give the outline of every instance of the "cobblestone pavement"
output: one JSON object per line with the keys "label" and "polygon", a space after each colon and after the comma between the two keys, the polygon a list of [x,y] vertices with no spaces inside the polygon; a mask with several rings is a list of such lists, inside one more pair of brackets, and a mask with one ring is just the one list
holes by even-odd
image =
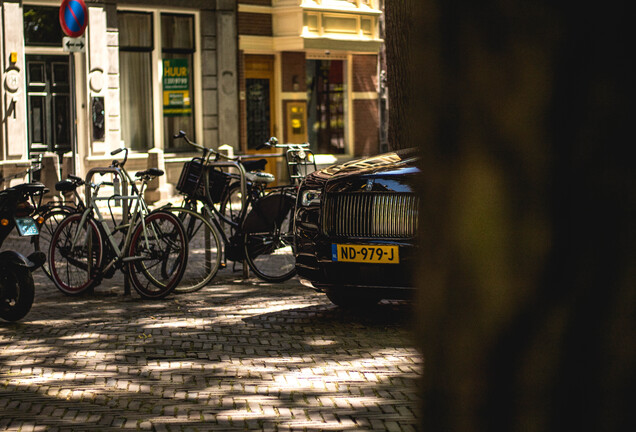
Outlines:
{"label": "cobblestone pavement", "polygon": [[124,296],[122,276],[106,281],[91,295],[71,298],[60,293],[41,271],[36,272],[36,299],[30,314],[19,323],[0,322],[0,430],[107,430],[112,429],[171,430],[352,430],[405,431],[417,429],[417,401],[415,387],[424,362],[413,346],[409,329],[411,315],[407,303],[384,303],[368,313],[353,314],[332,306],[324,296],[301,286],[296,279],[282,284],[267,284],[254,279],[242,280],[242,273],[222,270],[209,286],[196,293],[173,295],[161,301],[143,300],[136,295]]}

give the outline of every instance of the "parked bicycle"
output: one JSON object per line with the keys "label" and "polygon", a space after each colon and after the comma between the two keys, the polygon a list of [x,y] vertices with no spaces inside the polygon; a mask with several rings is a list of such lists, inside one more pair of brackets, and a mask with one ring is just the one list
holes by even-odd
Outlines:
{"label": "parked bicycle", "polygon": [[[183,139],[189,144],[203,152],[202,157],[195,157],[184,166],[176,189],[185,196],[183,207],[171,209],[183,220],[192,252],[188,272],[197,272],[199,281],[186,287],[178,287],[177,292],[199,289],[212,279],[221,265],[221,251],[224,251],[224,261],[245,262],[258,277],[268,282],[281,282],[295,276],[295,261],[293,249],[293,213],[295,207],[298,177],[291,177],[295,184],[265,188],[274,178],[247,172],[246,167],[251,168],[242,157],[230,157],[190,141],[182,130],[174,139]],[[303,162],[296,165],[300,167],[315,165],[307,144],[279,144],[274,137],[266,145],[286,149],[290,155],[288,162]],[[220,170],[229,167],[233,168],[239,173],[232,175]],[[224,230],[224,225],[229,227],[229,233]],[[290,168],[296,174],[295,168]]]}
{"label": "parked bicycle", "polygon": [[[149,181],[164,174],[161,170],[154,168],[138,172],[134,175],[140,183],[139,188],[125,168],[129,149],[121,148],[110,153],[114,156],[123,151],[125,155],[122,163],[116,160],[107,168],[98,168],[90,170],[84,183],[85,189],[86,208],[81,212],[76,212],[66,216],[54,232],[49,250],[48,262],[54,283],[64,294],[75,295],[80,294],[96,286],[105,278],[111,278],[118,268],[129,276],[134,288],[143,298],[161,298],[171,293],[181,279],[186,267],[188,255],[187,239],[181,221],[170,212],[160,210],[150,211],[143,198],[143,194]],[[122,212],[122,221],[111,230],[98,205],[105,200],[112,212],[112,205],[119,201],[126,203]],[[114,194],[107,197],[99,197],[99,189],[105,185],[112,186],[112,182],[90,182],[95,174],[106,175],[110,174],[120,181],[124,195]],[[80,182],[66,184],[69,189],[78,187]],[[129,207],[127,203],[132,203],[135,207]],[[115,236],[120,232],[119,241]],[[129,185],[131,194],[127,196]]]}
{"label": "parked bicycle", "polygon": [[[34,298],[34,281],[31,273],[45,261],[45,255],[41,252],[32,252],[27,257],[14,250],[5,250],[0,253],[0,318],[10,321],[16,321],[24,317],[30,311]],[[25,183],[0,191],[0,247],[15,228],[20,237],[27,237],[18,240],[25,243],[28,239],[38,234],[37,226],[32,216],[33,212],[46,190],[43,184],[37,183]],[[12,242],[13,247],[16,242]]]}
{"label": "parked bicycle", "polygon": [[[281,148],[285,150],[286,164],[291,185],[298,187],[306,175],[316,170],[314,154],[309,149],[309,144],[279,144],[277,138],[271,137],[268,141],[257,146],[257,150],[264,148]],[[255,160],[251,159],[251,155],[238,156],[234,159],[242,164],[246,172],[247,190],[256,197],[263,196],[268,185],[275,181],[275,177],[271,174],[264,171],[267,163],[266,159],[262,158]],[[239,174],[227,173],[231,180],[220,201],[220,212],[234,220],[238,220],[242,203]]]}

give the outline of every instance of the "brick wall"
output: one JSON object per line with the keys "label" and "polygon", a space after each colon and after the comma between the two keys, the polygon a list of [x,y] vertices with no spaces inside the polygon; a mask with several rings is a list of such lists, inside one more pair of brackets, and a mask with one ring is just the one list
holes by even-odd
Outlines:
{"label": "brick wall", "polygon": [[[282,91],[285,92],[295,92],[293,91],[304,92],[307,90],[306,85],[306,71],[305,52],[283,52],[281,60],[282,64]],[[298,84],[298,88],[294,89],[293,81],[295,76]]]}
{"label": "brick wall", "polygon": [[378,100],[353,100],[354,144],[354,156],[361,156],[374,155],[378,153],[379,145],[379,125],[378,104]]}
{"label": "brick wall", "polygon": [[272,23],[272,18],[271,14],[240,12],[238,15],[238,32],[242,35],[265,36],[273,36]]}
{"label": "brick wall", "polygon": [[353,92],[374,92],[378,89],[377,66],[378,59],[377,55],[354,55],[352,60],[353,88]]}

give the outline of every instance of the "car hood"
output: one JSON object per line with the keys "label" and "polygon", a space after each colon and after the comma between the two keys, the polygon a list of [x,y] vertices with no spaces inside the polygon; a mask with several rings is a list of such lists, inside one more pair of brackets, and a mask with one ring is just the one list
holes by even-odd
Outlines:
{"label": "car hood", "polygon": [[394,170],[402,170],[409,167],[415,168],[415,163],[418,157],[415,149],[407,149],[394,152],[392,152],[366,158],[354,160],[338,165],[334,165],[321,170],[322,176],[320,177],[326,178],[353,175],[354,174],[369,174],[387,172]]}
{"label": "car hood", "polygon": [[367,158],[354,160],[346,163],[332,166],[312,173],[305,180],[306,187],[326,187],[328,192],[363,191],[411,191],[412,177],[420,172],[417,166],[418,154],[415,149],[408,149],[387,153]]}

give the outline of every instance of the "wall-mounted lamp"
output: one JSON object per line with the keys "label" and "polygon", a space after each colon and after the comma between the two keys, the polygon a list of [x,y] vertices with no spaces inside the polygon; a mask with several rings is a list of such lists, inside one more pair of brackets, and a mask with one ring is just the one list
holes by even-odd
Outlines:
{"label": "wall-mounted lamp", "polygon": [[293,75],[292,78],[292,87],[294,92],[300,91],[299,90],[300,86],[298,80],[298,75]]}

